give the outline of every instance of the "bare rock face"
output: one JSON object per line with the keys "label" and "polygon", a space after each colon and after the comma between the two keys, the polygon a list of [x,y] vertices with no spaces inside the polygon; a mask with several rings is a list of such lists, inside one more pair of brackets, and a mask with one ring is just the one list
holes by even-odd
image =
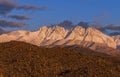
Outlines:
{"label": "bare rock face", "polygon": [[44,26],[42,27],[38,30],[33,32],[20,30],[19,31],[15,31],[5,34],[0,35],[0,42],[8,42],[12,40],[18,41],[22,41],[30,43],[36,45],[41,46],[45,46],[54,45],[52,46],[59,45],[68,45],[66,46],[75,45],[80,45],[87,46],[91,45],[91,47],[93,43],[102,44],[109,47],[114,48],[116,48],[116,43],[117,39],[115,42],[113,38],[104,34],[98,30],[92,27],[84,28],[80,26],[77,26],[70,30],[68,30],[62,27],[58,26],[48,27]]}

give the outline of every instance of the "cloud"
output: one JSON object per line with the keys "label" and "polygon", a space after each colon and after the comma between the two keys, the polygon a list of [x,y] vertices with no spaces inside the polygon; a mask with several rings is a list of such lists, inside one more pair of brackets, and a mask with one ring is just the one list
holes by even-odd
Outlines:
{"label": "cloud", "polygon": [[[105,33],[107,33],[108,31],[109,35],[116,35],[120,34],[120,26],[118,26],[114,24],[112,24],[105,26],[99,25],[95,25],[94,27],[99,30]],[[112,33],[109,33],[109,29],[111,32]]]}
{"label": "cloud", "polygon": [[18,9],[29,10],[45,10],[49,7],[46,6],[43,6],[39,7],[35,5],[33,5],[25,4],[27,5],[19,6]]}
{"label": "cloud", "polygon": [[88,22],[86,22],[82,21],[78,23],[78,25],[84,27],[85,28],[89,27],[89,26]]}
{"label": "cloud", "polygon": [[111,17],[108,12],[103,12],[103,17],[106,18],[110,18]]}
{"label": "cloud", "polygon": [[95,25],[94,27],[99,30],[103,32],[106,32],[106,29],[101,25]]}
{"label": "cloud", "polygon": [[108,34],[111,36],[113,36],[120,35],[120,32],[112,32]]}
{"label": "cloud", "polygon": [[0,35],[6,33],[10,32],[11,31],[3,30],[1,27],[0,30]]}
{"label": "cloud", "polygon": [[0,14],[4,14],[3,15],[7,14],[13,10],[15,9],[20,10],[43,10],[47,9],[47,6],[43,6],[39,7],[40,6],[26,4],[24,5],[20,5],[16,3],[15,3],[11,0],[0,0]]}
{"label": "cloud", "polygon": [[99,15],[94,17],[92,22],[94,26],[95,25],[103,25],[110,17],[109,12],[105,11],[106,12],[103,12]]}
{"label": "cloud", "polygon": [[14,9],[18,7],[18,5],[12,2],[8,1],[0,1],[0,14],[8,14],[10,12]]}
{"label": "cloud", "polygon": [[3,28],[8,27],[21,27],[27,25],[25,23],[21,22],[16,22],[4,20],[0,20],[0,27],[5,27]]}
{"label": "cloud", "polygon": [[8,17],[13,18],[19,20],[30,20],[31,18],[27,16],[23,15],[12,15]]}
{"label": "cloud", "polygon": [[114,25],[115,24],[111,24],[109,25],[108,25],[104,28],[111,30],[113,30],[120,31],[120,26]]}
{"label": "cloud", "polygon": [[67,29],[71,29],[69,28],[73,27],[73,23],[71,21],[67,20],[66,20],[62,22],[58,24],[58,25]]}

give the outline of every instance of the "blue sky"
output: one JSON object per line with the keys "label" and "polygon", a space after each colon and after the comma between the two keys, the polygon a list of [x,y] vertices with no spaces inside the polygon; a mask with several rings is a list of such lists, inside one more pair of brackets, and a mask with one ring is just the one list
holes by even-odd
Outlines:
{"label": "blue sky", "polygon": [[[18,0],[10,1],[12,0],[8,0],[6,1],[12,2],[19,5],[26,5],[24,4],[34,5],[38,7],[42,7],[44,6],[47,8],[43,10],[21,10],[15,9],[8,13],[10,14],[7,15],[23,15],[27,16],[31,18],[30,20],[17,20],[7,17],[5,17],[1,15],[1,19],[8,20],[12,21],[23,22],[27,24],[27,26],[24,26],[20,28],[9,28],[12,29],[20,29],[35,30],[39,28],[44,25],[56,24],[61,22],[65,20],[69,20],[76,24],[81,21],[83,21],[87,22],[92,25],[93,24],[100,24],[104,26],[104,25],[113,24],[120,25],[120,8],[119,10],[120,4],[120,0]],[[8,29],[9,27],[7,28],[5,26],[5,30],[6,29]]]}

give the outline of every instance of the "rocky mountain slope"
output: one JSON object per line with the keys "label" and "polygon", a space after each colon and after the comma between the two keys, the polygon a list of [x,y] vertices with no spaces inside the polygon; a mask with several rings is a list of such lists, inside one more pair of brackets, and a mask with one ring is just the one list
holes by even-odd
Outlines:
{"label": "rocky mountain slope", "polygon": [[86,48],[82,48],[82,47],[77,50],[74,48],[65,48],[59,47],[47,48],[41,47],[41,48],[37,46],[22,42],[11,41],[11,42],[4,43],[0,43],[0,76],[3,77],[120,77],[120,58],[118,57],[112,57],[104,54],[98,53],[98,55],[91,50]]}

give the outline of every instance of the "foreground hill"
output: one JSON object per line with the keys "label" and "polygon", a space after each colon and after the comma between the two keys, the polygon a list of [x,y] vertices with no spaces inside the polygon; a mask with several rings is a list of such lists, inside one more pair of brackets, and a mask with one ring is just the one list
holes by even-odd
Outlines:
{"label": "foreground hill", "polygon": [[83,52],[92,52],[94,51],[85,48],[81,48],[78,50],[71,48],[54,47],[52,48],[43,48],[37,47],[37,46],[22,42],[17,42],[13,41],[11,42],[5,43],[1,43],[0,46],[0,71],[1,77],[120,77],[120,62],[119,57],[112,57],[105,55],[103,57],[98,55],[93,55],[82,53]]}

